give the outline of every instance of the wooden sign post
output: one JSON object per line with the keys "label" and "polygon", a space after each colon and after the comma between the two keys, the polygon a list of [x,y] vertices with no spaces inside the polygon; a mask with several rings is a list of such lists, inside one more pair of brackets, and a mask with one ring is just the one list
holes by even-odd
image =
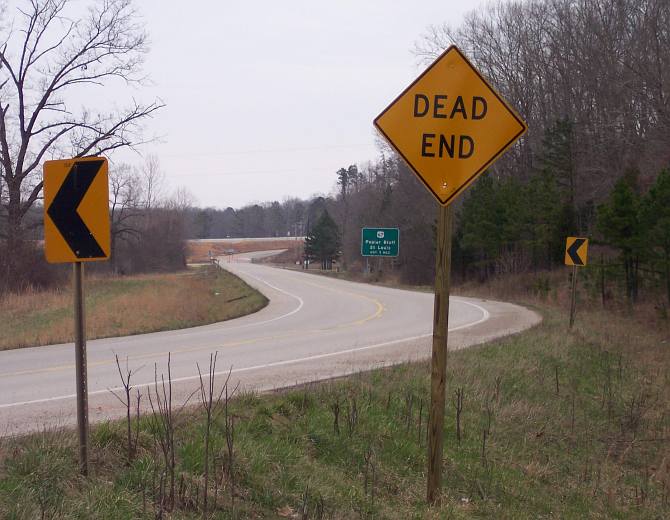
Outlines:
{"label": "wooden sign post", "polygon": [[450,284],[452,229],[453,210],[451,206],[440,206],[439,211],[437,233],[436,268],[431,366],[431,399],[429,411],[428,436],[428,469],[427,500],[431,503],[435,501],[441,487],[441,468],[443,456],[443,429],[446,395],[446,375],[448,356],[448,323]]}
{"label": "wooden sign post", "polygon": [[375,126],[439,202],[437,234],[435,292],[431,372],[431,400],[429,418],[427,500],[432,503],[438,500],[441,488],[443,449],[443,432],[445,411],[448,325],[453,210],[448,206],[527,130],[525,123],[455,46],[451,46],[391,103],[374,121]]}

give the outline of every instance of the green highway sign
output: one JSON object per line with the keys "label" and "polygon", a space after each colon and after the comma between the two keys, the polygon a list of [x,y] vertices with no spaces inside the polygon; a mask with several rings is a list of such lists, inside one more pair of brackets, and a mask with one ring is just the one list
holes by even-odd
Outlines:
{"label": "green highway sign", "polygon": [[361,241],[361,255],[365,257],[397,257],[399,250],[399,228],[362,228]]}

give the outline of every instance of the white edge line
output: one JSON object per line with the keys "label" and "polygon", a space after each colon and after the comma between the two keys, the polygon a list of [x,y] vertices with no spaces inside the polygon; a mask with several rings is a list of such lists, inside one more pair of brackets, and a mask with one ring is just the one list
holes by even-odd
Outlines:
{"label": "white edge line", "polygon": [[473,303],[463,300],[459,298],[454,300],[461,303],[475,308],[482,312],[482,318],[477,321],[465,324],[455,327],[447,329],[451,332],[459,330],[477,325],[486,321],[490,318],[490,314],[485,308]]}
{"label": "white edge line", "polygon": [[[229,370],[214,372],[214,376],[226,375],[230,373],[234,374],[243,372],[275,367],[315,360],[367,350],[374,349],[409,341],[420,339],[431,336],[432,333],[425,334],[381,343],[334,352],[300,358],[281,361]],[[77,394],[70,394],[68,395],[56,396],[48,398],[5,404],[0,405],[0,409],[33,404],[63,400],[75,398]],[[115,387],[102,390],[90,391],[89,396],[104,394],[123,390],[123,387]],[[173,383],[177,383],[200,379],[200,375],[195,375],[171,379]],[[155,382],[132,385],[133,389],[147,388],[153,386]],[[202,378],[208,378],[209,374],[204,374]]]}
{"label": "white edge line", "polygon": [[[295,299],[299,302],[298,307],[287,313],[264,321],[245,324],[233,327],[227,328],[226,331],[252,326],[256,326],[276,321],[290,316],[300,311],[304,305],[304,300],[299,296],[282,289],[254,275],[245,272],[244,274],[264,284],[277,291]],[[231,271],[227,271],[229,272],[237,276],[237,274]]]}
{"label": "white edge line", "polygon": [[[258,365],[223,371],[215,372],[214,377],[218,376],[276,367],[316,360],[380,348],[410,341],[421,339],[432,336],[432,332],[420,335],[359,347],[328,353]],[[75,398],[77,394],[70,394],[47,398],[0,405],[0,409],[5,409],[20,406],[71,399]],[[484,322],[490,318],[490,313],[482,307],[473,303],[468,302],[458,299],[459,302],[476,308],[482,312],[482,318],[474,322],[450,328],[450,332],[474,326]],[[88,392],[88,396],[106,394],[123,390],[123,386]],[[199,379],[200,376],[195,375],[172,379],[173,383],[185,382]],[[148,388],[156,383],[152,382],[133,385],[133,389]],[[302,299],[300,307],[291,313],[297,312],[302,305]],[[209,377],[207,374],[202,377]],[[286,292],[278,288],[282,292]]]}

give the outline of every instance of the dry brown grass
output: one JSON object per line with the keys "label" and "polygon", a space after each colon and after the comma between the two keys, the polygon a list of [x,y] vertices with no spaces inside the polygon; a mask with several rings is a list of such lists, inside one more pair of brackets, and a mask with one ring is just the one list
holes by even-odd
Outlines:
{"label": "dry brown grass", "polygon": [[0,308],[4,312],[8,310],[16,314],[24,314],[32,312],[37,308],[42,307],[59,307],[64,306],[66,301],[71,301],[71,295],[69,291],[60,288],[42,291],[31,288],[22,293],[8,293],[0,296]]}
{"label": "dry brown grass", "polygon": [[302,242],[295,243],[295,241],[290,248],[271,256],[262,258],[258,261],[262,263],[275,265],[279,265],[283,267],[295,268],[299,269],[302,267],[296,263],[300,264],[304,257],[304,250]]}
{"label": "dry brown grass", "polygon": [[[88,279],[86,284],[87,334],[90,339],[176,329],[221,321],[254,312],[268,303],[265,298],[232,274],[213,267],[191,272],[113,278],[105,277]],[[68,342],[73,340],[72,288],[58,291],[33,292],[8,296],[0,300],[0,321],[3,325],[3,333],[0,337],[0,349],[5,349]]]}
{"label": "dry brown grass", "polygon": [[235,250],[236,253],[244,253],[256,251],[262,251],[303,248],[303,242],[294,238],[277,238],[277,239],[242,241],[232,239],[224,241],[188,241],[187,263],[201,263],[210,261],[208,253],[211,251],[213,256],[224,256],[228,250]]}

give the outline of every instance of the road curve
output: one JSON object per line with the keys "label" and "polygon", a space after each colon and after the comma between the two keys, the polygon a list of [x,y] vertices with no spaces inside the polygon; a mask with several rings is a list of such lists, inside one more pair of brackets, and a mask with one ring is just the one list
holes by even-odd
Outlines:
{"label": "road curve", "polygon": [[[251,253],[234,258],[221,258],[221,265],[264,293],[271,303],[257,313],[225,322],[187,329],[88,341],[89,410],[91,422],[123,416],[126,410],[109,390],[119,391],[120,380],[115,361],[115,354],[133,371],[132,385],[146,393],[153,386],[155,369],[158,374],[167,373],[167,359],[170,352],[174,402],[182,403],[198,385],[197,364],[206,373],[211,353],[218,351],[217,373],[223,378],[232,367],[232,382],[246,389],[264,390],[341,375],[370,368],[429,357],[433,307],[432,294],[354,283],[251,263],[249,258],[263,253]],[[62,344],[0,352],[0,437],[76,423],[73,344]],[[525,329],[541,321],[536,313],[512,304],[462,297],[450,297],[450,349],[461,348]]]}

